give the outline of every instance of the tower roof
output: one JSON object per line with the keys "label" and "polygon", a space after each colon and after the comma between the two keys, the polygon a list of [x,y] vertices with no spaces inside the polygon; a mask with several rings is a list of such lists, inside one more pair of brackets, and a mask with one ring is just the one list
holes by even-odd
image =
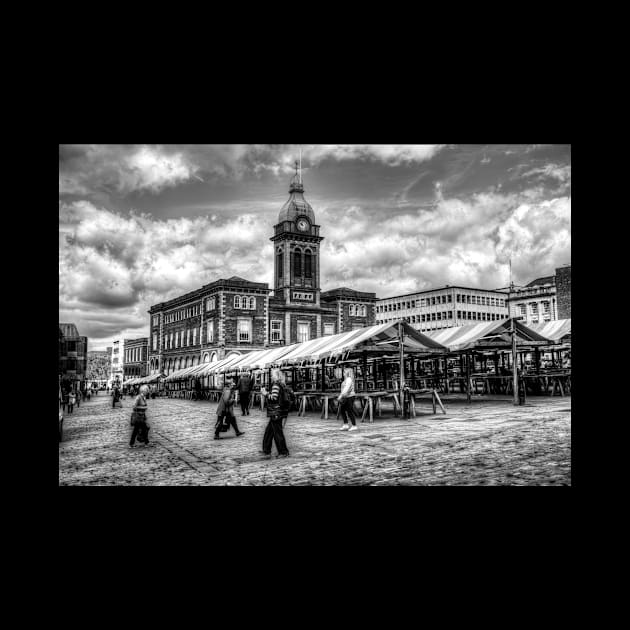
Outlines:
{"label": "tower roof", "polygon": [[289,220],[293,221],[300,215],[305,216],[313,223],[315,223],[315,217],[314,212],[310,204],[304,199],[303,195],[304,189],[300,170],[298,168],[298,163],[296,160],[296,172],[290,181],[289,198],[280,211],[278,218],[278,223]]}

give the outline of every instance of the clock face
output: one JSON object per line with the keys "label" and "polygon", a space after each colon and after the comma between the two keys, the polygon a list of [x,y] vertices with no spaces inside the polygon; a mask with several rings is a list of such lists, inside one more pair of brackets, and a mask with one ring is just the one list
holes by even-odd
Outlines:
{"label": "clock face", "polygon": [[309,228],[309,224],[307,220],[305,219],[299,219],[297,223],[297,228],[301,231],[307,231]]}

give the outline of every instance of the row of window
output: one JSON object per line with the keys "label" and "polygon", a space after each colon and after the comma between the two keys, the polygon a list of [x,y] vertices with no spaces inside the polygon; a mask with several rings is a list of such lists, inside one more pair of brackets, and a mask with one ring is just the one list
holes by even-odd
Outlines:
{"label": "row of window", "polygon": [[[192,345],[196,345],[197,331],[197,327],[184,330],[171,332],[170,334],[165,335],[164,342],[164,349],[171,349],[180,347],[184,347]],[[153,350],[156,350],[157,340],[157,335],[154,334],[153,339]],[[200,330],[200,341],[201,339],[201,328]]]}
{"label": "row of window", "polygon": [[[165,350],[196,345],[197,333],[197,327],[170,333],[165,336],[164,345]],[[250,343],[252,339],[252,319],[237,319],[237,342]],[[270,320],[271,343],[277,343],[282,341],[282,320]],[[310,322],[297,322],[297,342],[310,341]],[[214,343],[214,319],[206,322],[206,343]],[[323,323],[323,336],[334,335],[334,323]],[[155,332],[152,337],[152,350],[157,351],[158,336]],[[202,344],[201,333],[203,329],[199,328],[199,340]]]}
{"label": "row of window", "polygon": [[365,317],[367,314],[367,309],[366,305],[359,305],[351,304],[349,307],[349,316],[360,316]]}
{"label": "row of window", "polygon": [[178,311],[166,314],[164,318],[164,323],[169,323],[179,321],[181,321],[200,314],[200,308],[198,304],[194,306],[190,307],[178,310]]}
{"label": "row of window", "polygon": [[142,348],[138,347],[139,348],[133,348],[125,350],[125,362],[128,363],[134,362],[138,362],[142,361]]}
{"label": "row of window", "polygon": [[247,309],[256,310],[256,297],[240,296],[234,296],[234,308],[243,309]]}
{"label": "row of window", "polygon": [[506,307],[506,299],[498,298],[487,296],[471,295],[457,294],[456,299],[457,303],[474,304],[485,306],[491,306]]}
{"label": "row of window", "polygon": [[[441,295],[393,303],[384,304],[377,306],[377,312],[389,312],[404,309],[424,307],[442,304],[452,303],[452,293],[445,295]],[[485,306],[502,307],[506,307],[506,300],[498,298],[487,296],[456,294],[456,303],[475,304]]]}
{"label": "row of window", "polygon": [[[453,311],[443,311],[445,312],[430,313],[419,315],[415,315],[399,318],[381,319],[379,323],[387,323],[393,321],[397,321],[401,319],[410,323],[422,323],[432,321],[453,320]],[[495,321],[506,318],[502,314],[471,311],[456,311],[457,320],[491,321]]]}
{"label": "row of window", "polygon": [[[542,314],[546,315],[551,313],[551,305],[550,301],[541,301],[542,307]],[[532,315],[538,315],[539,311],[538,302],[529,303],[530,311]],[[527,304],[518,304],[519,311],[521,316],[527,316]]]}

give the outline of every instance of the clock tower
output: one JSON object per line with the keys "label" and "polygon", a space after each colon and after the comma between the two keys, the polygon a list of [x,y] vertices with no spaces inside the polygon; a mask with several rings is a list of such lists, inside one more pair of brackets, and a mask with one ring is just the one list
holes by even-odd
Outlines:
{"label": "clock tower", "polygon": [[304,190],[301,173],[296,160],[296,172],[290,181],[289,198],[280,211],[277,223],[274,228],[274,235],[271,239],[274,244],[274,298],[288,306],[293,305],[297,307],[320,307],[320,243],[324,238],[318,235],[320,226],[316,224],[313,209],[303,196]]}

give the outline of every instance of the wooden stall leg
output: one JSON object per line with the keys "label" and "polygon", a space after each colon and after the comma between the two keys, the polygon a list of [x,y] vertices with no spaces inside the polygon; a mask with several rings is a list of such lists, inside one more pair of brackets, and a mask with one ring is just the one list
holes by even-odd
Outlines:
{"label": "wooden stall leg", "polygon": [[377,412],[379,417],[382,417],[381,403],[381,399],[379,396],[377,399]]}
{"label": "wooden stall leg", "polygon": [[368,404],[365,404],[363,408],[363,410],[361,418],[361,422],[362,424],[365,420],[366,415],[368,411]]}
{"label": "wooden stall leg", "polygon": [[432,400],[433,414],[436,414],[436,393],[435,389],[432,389]]}
{"label": "wooden stall leg", "polygon": [[393,394],[394,408],[394,414],[396,418],[398,415],[398,408],[400,405],[397,394]]}
{"label": "wooden stall leg", "polygon": [[374,422],[373,413],[373,401],[371,397],[368,399],[369,413],[370,423],[372,423]]}
{"label": "wooden stall leg", "polygon": [[416,413],[415,402],[415,394],[411,394],[410,402],[411,404],[411,411],[412,417],[417,417]]}
{"label": "wooden stall leg", "polygon": [[[435,398],[437,401],[437,402],[442,410],[443,414],[447,414],[446,413],[445,409],[437,392],[435,392]],[[434,409],[435,407],[435,401],[434,403]]]}

